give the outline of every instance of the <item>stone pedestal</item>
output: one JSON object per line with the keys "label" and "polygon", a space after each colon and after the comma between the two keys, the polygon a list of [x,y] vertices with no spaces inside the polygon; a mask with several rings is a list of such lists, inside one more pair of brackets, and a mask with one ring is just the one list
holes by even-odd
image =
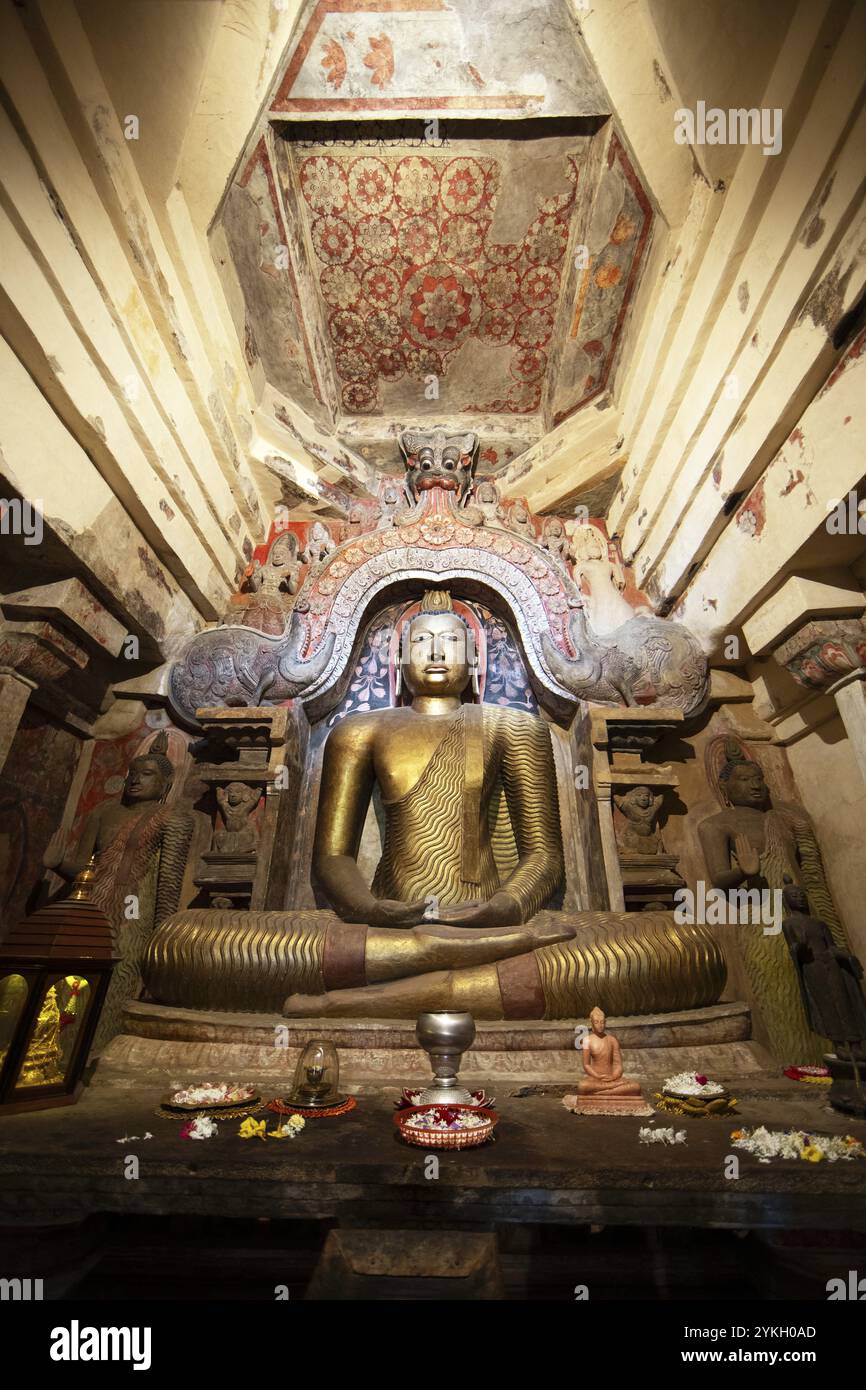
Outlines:
{"label": "stone pedestal", "polygon": [[[272,1088],[291,1081],[301,1049],[314,1038],[332,1041],[340,1052],[341,1080],[349,1085],[372,1081],[400,1086],[429,1083],[429,1060],[415,1040],[415,1020],[340,1019],[286,1019],[278,1015],[227,1014],[170,1007],[135,1001],[125,1007],[123,1030],[102,1053],[96,1081],[125,1087],[148,1080],[166,1087],[171,1080],[195,1081],[234,1076]],[[655,1082],[679,1071],[703,1071],[715,1077],[737,1077],[774,1067],[768,1053],[751,1039],[751,1014],[744,1003],[725,1003],[698,1010],[607,1020],[622,1046],[627,1074]],[[461,1079],[468,1088],[501,1089],[552,1082],[574,1087],[582,1060],[574,1045],[576,1021],[477,1021],[476,1040],[461,1061]]]}
{"label": "stone pedestal", "polygon": [[566,1109],[577,1115],[592,1116],[624,1116],[647,1117],[655,1114],[653,1108],[641,1096],[585,1096],[570,1094],[564,1097],[562,1102]]}

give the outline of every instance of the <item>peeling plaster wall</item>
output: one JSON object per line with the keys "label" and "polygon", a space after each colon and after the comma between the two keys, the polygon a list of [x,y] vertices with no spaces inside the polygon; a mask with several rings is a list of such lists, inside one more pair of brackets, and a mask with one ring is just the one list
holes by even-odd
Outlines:
{"label": "peeling plaster wall", "polygon": [[[699,99],[708,107],[747,108],[760,107],[768,73],[797,4],[794,0],[726,0],[722,5],[712,0],[649,0],[649,11],[666,57],[667,75],[659,73],[660,85],[670,79],[683,105],[694,110]],[[698,155],[711,181],[731,179],[743,148],[729,143],[703,146]],[[664,88],[660,86],[660,98],[664,98]]]}
{"label": "peeling plaster wall", "polygon": [[205,62],[223,6],[209,0],[125,0],[74,0],[115,107],[122,120],[129,113],[139,116],[141,138],[130,146],[145,188],[154,198],[165,199],[171,189],[190,117],[196,103]]}

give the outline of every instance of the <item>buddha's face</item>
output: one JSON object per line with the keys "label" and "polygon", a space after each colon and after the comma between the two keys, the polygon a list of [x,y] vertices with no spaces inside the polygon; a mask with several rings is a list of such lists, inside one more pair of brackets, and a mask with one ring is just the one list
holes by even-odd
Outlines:
{"label": "buddha's face", "polygon": [[591,1011],[590,1018],[590,1022],[592,1030],[597,1036],[603,1036],[605,1028],[605,1015],[599,1008],[595,1008]]}
{"label": "buddha's face", "polygon": [[124,800],[128,803],[158,801],[166,788],[168,780],[158,762],[153,759],[144,756],[134,760],[130,766],[127,776],[124,791]]}
{"label": "buddha's face", "polygon": [[767,799],[767,786],[761,769],[755,762],[735,763],[724,786],[731,806],[762,807]]}
{"label": "buddha's face", "polygon": [[471,635],[465,625],[454,613],[420,614],[412,620],[403,649],[403,677],[405,684],[413,695],[457,696],[462,692],[470,679],[472,662]]}
{"label": "buddha's face", "polygon": [[798,885],[788,884],[783,891],[783,902],[787,910],[809,915],[809,904],[807,895],[804,889]]}

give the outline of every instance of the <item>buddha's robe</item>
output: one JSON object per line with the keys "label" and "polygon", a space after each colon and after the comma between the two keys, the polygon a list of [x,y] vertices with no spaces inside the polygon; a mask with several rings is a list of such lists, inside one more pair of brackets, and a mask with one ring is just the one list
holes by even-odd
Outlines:
{"label": "buddha's robe", "polygon": [[[421,1006],[390,986],[431,981],[438,1007],[469,1009],[478,1019],[583,1017],[601,997],[613,1015],[703,1007],[717,1000],[725,981],[724,960],[710,933],[701,926],[677,927],[671,913],[620,914],[608,912],[555,913],[542,911],[563,880],[564,868],[553,752],[548,727],[532,715],[504,707],[467,705],[443,724],[442,735],[419,779],[405,795],[384,804],[386,818],[383,851],[372,885],[374,896],[414,902],[435,895],[441,908],[506,892],[516,899],[524,926],[490,932],[453,927],[452,961],[432,965],[424,944],[424,926],[409,930],[377,929],[342,920],[329,910],[261,911],[186,909],[161,926],[148,944],[142,973],[151,996],[162,1003],[217,1010],[278,1011],[288,995],[330,996],[345,1016],[415,1017]],[[576,939],[542,944],[562,928]],[[508,814],[497,804],[501,788]]]}
{"label": "buddha's robe", "polygon": [[[500,889],[517,900],[523,922],[535,915],[557,889],[563,877],[563,860],[555,774],[549,731],[542,721],[527,713],[502,707],[465,705],[448,726],[418,781],[403,797],[383,804],[387,816],[383,852],[371,888],[376,897],[412,901],[434,894],[442,907],[473,900],[488,900]],[[489,810],[500,781],[506,800],[517,856],[517,866],[501,881],[491,839]]]}

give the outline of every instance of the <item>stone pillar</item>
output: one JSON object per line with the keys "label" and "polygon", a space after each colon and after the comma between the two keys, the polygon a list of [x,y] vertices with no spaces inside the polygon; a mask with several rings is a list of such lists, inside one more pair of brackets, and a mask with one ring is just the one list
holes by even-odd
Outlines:
{"label": "stone pillar", "polygon": [[21,717],[29,699],[31,691],[36,688],[36,683],[9,667],[4,666],[0,668],[0,773],[3,768],[20,722]]}
{"label": "stone pillar", "polygon": [[860,669],[833,691],[836,704],[864,782],[866,785],[866,689],[863,684],[866,679],[866,670]]}

